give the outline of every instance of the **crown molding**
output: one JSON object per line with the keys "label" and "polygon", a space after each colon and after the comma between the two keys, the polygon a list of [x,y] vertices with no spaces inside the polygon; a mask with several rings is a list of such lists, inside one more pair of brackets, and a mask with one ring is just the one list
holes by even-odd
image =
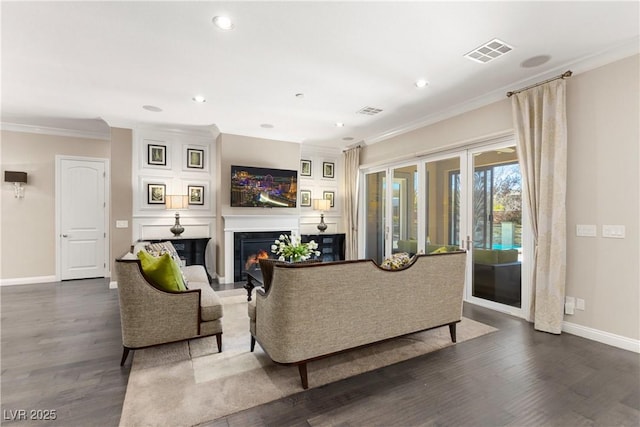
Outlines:
{"label": "crown molding", "polygon": [[155,124],[115,119],[109,119],[105,118],[104,120],[112,127],[116,127],[130,129],[140,132],[158,132],[167,134],[195,136],[210,139],[216,139],[221,133],[217,125],[213,124],[206,126],[193,126],[185,125],[163,124]]}
{"label": "crown molding", "polygon": [[22,124],[18,123],[2,122],[0,126],[2,130],[27,133],[41,134],[45,135],[62,136],[82,138],[88,139],[107,140],[111,139],[111,132],[80,130],[76,129],[62,128]]}
{"label": "crown molding", "polygon": [[640,37],[634,37],[613,47],[562,65],[550,70],[487,93],[459,104],[392,129],[364,140],[365,145],[371,145],[411,131],[419,129],[482,107],[501,100],[505,99],[507,92],[515,88],[528,86],[562,73],[568,69],[573,71],[574,75],[586,72],[625,58],[640,53]]}

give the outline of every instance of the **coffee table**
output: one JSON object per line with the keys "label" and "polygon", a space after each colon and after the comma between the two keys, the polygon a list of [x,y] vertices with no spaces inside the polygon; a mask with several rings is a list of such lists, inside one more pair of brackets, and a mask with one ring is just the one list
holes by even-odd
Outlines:
{"label": "coffee table", "polygon": [[244,287],[247,291],[248,296],[247,301],[252,301],[252,291],[255,287],[259,287],[263,286],[263,277],[261,269],[251,269],[246,272],[247,276],[247,282]]}

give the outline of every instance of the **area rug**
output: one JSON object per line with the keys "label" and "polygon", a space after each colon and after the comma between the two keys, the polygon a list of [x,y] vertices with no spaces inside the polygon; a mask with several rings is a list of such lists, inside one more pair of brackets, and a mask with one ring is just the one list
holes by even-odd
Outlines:
{"label": "area rug", "polygon": [[[257,343],[254,353],[250,352],[249,324],[247,310],[246,291],[241,290],[219,291],[223,304],[223,352],[218,354],[214,337],[198,339],[135,351],[120,422],[120,426],[191,426],[220,418],[233,413],[303,391],[297,367],[276,365],[271,361]],[[428,331],[417,333],[309,363],[308,368],[309,388],[316,387],[396,363],[452,345],[447,326]],[[493,327],[463,317],[457,328],[458,343],[495,331]]]}

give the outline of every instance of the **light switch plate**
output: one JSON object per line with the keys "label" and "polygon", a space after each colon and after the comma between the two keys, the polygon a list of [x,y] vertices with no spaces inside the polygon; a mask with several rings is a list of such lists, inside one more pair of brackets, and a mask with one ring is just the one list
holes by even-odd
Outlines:
{"label": "light switch plate", "polygon": [[128,220],[117,220],[116,223],[116,228],[128,228]]}
{"label": "light switch plate", "polygon": [[596,225],[591,225],[577,224],[576,227],[576,236],[585,237],[596,237],[597,233],[597,230]]}
{"label": "light switch plate", "polygon": [[625,238],[625,225],[602,225],[602,237],[613,238],[617,238],[621,239]]}

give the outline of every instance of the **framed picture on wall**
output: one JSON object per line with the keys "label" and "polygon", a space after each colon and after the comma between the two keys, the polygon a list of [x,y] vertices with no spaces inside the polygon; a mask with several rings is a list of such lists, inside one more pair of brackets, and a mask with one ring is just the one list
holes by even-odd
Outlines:
{"label": "framed picture on wall", "polygon": [[148,154],[147,163],[150,165],[155,165],[166,166],[166,146],[160,145],[148,144]]}
{"label": "framed picture on wall", "polygon": [[187,189],[188,189],[188,205],[204,205],[204,186],[199,186],[189,185]]}
{"label": "framed picture on wall", "polygon": [[335,174],[334,173],[335,164],[332,162],[323,162],[323,178],[334,178]]}
{"label": "framed picture on wall", "polygon": [[165,184],[147,184],[148,190],[147,204],[165,204],[165,191],[166,189]]}
{"label": "framed picture on wall", "polygon": [[330,205],[332,209],[334,206],[334,202],[335,192],[333,191],[324,191],[323,194],[323,199],[331,201],[330,202]]}
{"label": "framed picture on wall", "polygon": [[204,150],[187,148],[187,168],[196,169],[204,169]]}
{"label": "framed picture on wall", "polygon": [[311,177],[312,175],[312,161],[310,160],[301,160],[300,171],[300,175],[302,176]]}
{"label": "framed picture on wall", "polygon": [[300,206],[303,207],[310,207],[311,205],[311,191],[309,190],[301,190],[300,193]]}

